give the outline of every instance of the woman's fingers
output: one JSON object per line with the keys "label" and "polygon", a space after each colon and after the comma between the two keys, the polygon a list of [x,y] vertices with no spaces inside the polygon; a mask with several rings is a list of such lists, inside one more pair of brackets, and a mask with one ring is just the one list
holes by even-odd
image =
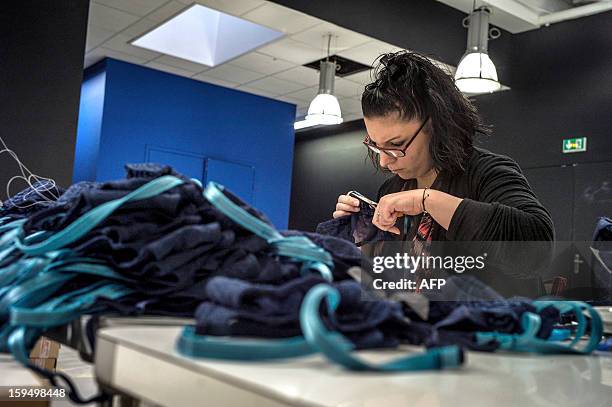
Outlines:
{"label": "woman's fingers", "polygon": [[338,199],[338,203],[341,203],[356,207],[359,207],[360,203],[359,200],[353,197],[346,195],[340,195]]}
{"label": "woman's fingers", "polygon": [[332,216],[333,216],[334,219],[337,218],[344,216],[348,216],[352,214],[351,212],[341,211],[337,211],[339,210],[335,211],[334,211]]}
{"label": "woman's fingers", "polygon": [[376,208],[372,222],[376,227],[384,231],[387,231],[396,234],[400,234],[399,229],[395,225],[398,213],[393,213],[385,216],[385,209],[380,207],[380,205]]}
{"label": "woman's fingers", "polygon": [[395,224],[396,221],[400,214],[389,207],[384,206],[379,210],[378,221],[381,224],[389,227]]}
{"label": "woman's fingers", "polygon": [[351,197],[347,195],[339,195],[337,203],[335,209],[332,216],[336,218],[349,215],[360,211],[360,205],[359,201],[355,198]]}
{"label": "woman's fingers", "polygon": [[359,212],[360,208],[343,203],[338,202],[336,206],[336,210],[338,211],[353,212]]}

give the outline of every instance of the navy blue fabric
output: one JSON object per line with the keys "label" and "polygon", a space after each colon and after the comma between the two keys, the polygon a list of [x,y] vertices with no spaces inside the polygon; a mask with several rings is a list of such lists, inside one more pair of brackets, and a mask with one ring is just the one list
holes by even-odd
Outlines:
{"label": "navy blue fabric", "polygon": [[26,217],[42,209],[53,205],[57,197],[63,194],[65,190],[57,186],[51,180],[40,180],[32,184],[32,186],[25,189],[14,195],[2,203],[0,207],[0,217],[9,217],[15,220]]}
{"label": "navy blue fabric", "polygon": [[605,217],[599,217],[594,232],[593,237],[593,241],[612,241],[612,219]]}
{"label": "navy blue fabric", "polygon": [[603,305],[612,305],[612,276],[608,271],[612,266],[612,236],[612,219],[605,217],[599,217],[593,235],[593,248],[598,249],[598,256],[592,256],[593,265],[592,270],[593,300],[597,303]]}
{"label": "navy blue fabric", "polygon": [[[473,276],[452,276],[446,279],[446,285],[440,290],[426,292],[425,296],[429,299],[429,308],[427,318],[423,318],[408,307],[405,311],[407,316],[413,320],[427,322],[440,332],[449,331],[442,334],[442,338],[446,335],[453,335],[457,332],[495,331],[505,333],[521,333],[521,318],[525,312],[538,313],[542,321],[542,326],[537,336],[541,338],[548,338],[555,324],[559,322],[560,317],[558,309],[551,306],[539,311],[533,306],[531,300],[518,297],[507,299],[502,296]],[[430,342],[436,342],[430,338]]]}
{"label": "navy blue fabric", "polygon": [[[288,337],[301,335],[299,320],[299,310],[303,299],[309,289],[318,284],[326,282],[321,276],[309,275],[292,280],[282,285],[265,285],[248,283],[242,280],[219,277],[211,279],[207,286],[208,300],[202,303],[196,311],[196,332],[200,334],[231,336],[252,336],[268,338]],[[341,300],[334,318],[330,318],[322,307],[323,318],[329,328],[342,332],[359,348],[372,348],[396,346],[399,342],[399,334],[408,327],[408,322],[403,316],[400,305],[393,302],[373,299],[362,301],[363,290],[357,282],[347,280],[332,284],[340,292]]]}
{"label": "navy blue fabric", "polygon": [[359,245],[381,241],[388,241],[397,240],[396,236],[388,232],[383,231],[379,229],[372,224],[372,220],[375,210],[365,203],[360,201],[360,210],[359,212],[326,221],[318,224],[315,230],[317,234],[333,236]]}
{"label": "navy blue fabric", "polygon": [[[186,182],[152,198],[131,203],[121,207],[82,238],[69,246],[76,255],[99,260],[127,278],[126,284],[136,292],[116,301],[100,299],[106,310],[135,315],[150,314],[192,316],[196,307],[197,331],[205,334],[274,337],[299,336],[299,307],[308,288],[325,281],[317,274],[302,275],[301,264],[275,254],[269,244],[225,216],[205,199],[198,183]],[[360,213],[323,223],[318,230],[327,234],[292,231],[281,232],[285,236],[305,236],[332,254],[334,285],[340,292],[342,300],[333,319],[322,309],[325,323],[344,334],[360,348],[393,346],[405,342],[430,346],[455,343],[487,351],[489,345],[476,345],[473,335],[475,331],[495,330],[512,333],[519,332],[521,313],[535,311],[528,301],[504,299],[477,280],[447,284],[446,302],[430,298],[428,319],[421,319],[407,304],[371,297],[345,272],[351,267],[362,265],[361,252],[354,242],[396,239],[392,235],[381,232],[371,224],[373,209],[363,204]],[[69,188],[54,204],[31,215],[24,227],[27,232],[60,230],[96,206],[121,197],[159,176],[170,174],[177,175],[170,167],[151,164],[126,166],[128,178],[104,183],[79,183]],[[264,215],[226,190],[224,194],[237,205],[267,224],[272,225]],[[68,292],[97,277],[84,275],[62,289]],[[552,312],[544,321],[543,336],[558,319]]]}
{"label": "navy blue fabric", "polygon": [[362,261],[367,261],[367,259],[362,257],[362,252],[358,247],[346,240],[337,237],[316,233],[290,230],[280,232],[284,236],[304,236],[311,240],[312,242],[326,250],[332,254],[334,263],[333,275],[335,280],[341,280],[349,278],[345,272],[348,268],[356,266],[358,267],[362,265]]}
{"label": "navy blue fabric", "polygon": [[[69,245],[78,255],[100,260],[128,278],[140,294],[127,297],[115,302],[106,301],[106,305],[128,313],[163,313],[178,314],[176,304],[184,305],[182,315],[191,316],[197,303],[207,299],[207,282],[210,277],[223,276],[261,284],[282,284],[300,276],[301,265],[275,255],[267,242],[238,225],[215,208],[203,197],[201,187],[188,181],[153,198],[125,204],[80,240]],[[29,233],[40,230],[56,231],[61,229],[98,205],[122,197],[156,177],[169,174],[178,175],[169,167],[147,164],[126,166],[128,178],[101,183],[81,183],[72,187],[58,201],[58,205],[40,212],[31,217],[24,228]],[[345,269],[360,264],[360,251],[351,245],[334,238],[309,234],[308,236],[331,251],[335,265],[336,279],[347,279]],[[224,194],[237,205],[267,224],[272,224],[262,213],[251,207],[226,190]],[[300,232],[287,231],[285,235],[305,235]]]}

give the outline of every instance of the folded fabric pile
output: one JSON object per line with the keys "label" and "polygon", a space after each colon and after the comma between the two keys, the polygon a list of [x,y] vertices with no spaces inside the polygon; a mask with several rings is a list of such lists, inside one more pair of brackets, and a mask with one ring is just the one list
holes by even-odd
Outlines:
{"label": "folded fabric pile", "polygon": [[[476,302],[457,295],[452,302],[429,301],[427,317],[399,301],[375,297],[366,292],[349,271],[361,265],[361,251],[349,241],[319,234],[296,231],[278,232],[265,216],[220,186],[210,183],[204,191],[198,182],[186,178],[166,166],[140,164],[127,166],[126,179],[100,183],[89,182],[72,185],[55,201],[46,200],[25,216],[17,208],[5,207],[0,212],[0,351],[10,351],[22,362],[59,385],[58,377],[73,386],[63,374],[47,372],[28,363],[28,350],[45,330],[68,323],[84,314],[170,315],[196,317],[196,327],[187,327],[178,341],[178,350],[192,356],[232,358],[279,358],[320,352],[332,360],[350,369],[384,371],[435,369],[459,366],[464,360],[460,346],[483,350],[507,349],[587,353],[592,350],[589,345],[583,349],[557,344],[553,348],[545,346],[563,317],[578,321],[576,335],[601,336],[599,316],[584,304],[533,303],[527,300]],[[381,365],[372,365],[350,353],[355,349],[394,347],[404,343],[437,347]],[[84,401],[72,390],[71,399],[80,402]],[[243,342],[247,338],[260,338],[259,342]]]}

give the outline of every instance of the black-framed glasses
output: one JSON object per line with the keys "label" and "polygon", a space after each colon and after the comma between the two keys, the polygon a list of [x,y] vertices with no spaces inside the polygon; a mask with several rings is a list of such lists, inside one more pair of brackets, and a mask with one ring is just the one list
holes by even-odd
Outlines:
{"label": "black-framed glasses", "polygon": [[370,143],[371,141],[368,135],[364,140],[363,143],[366,147],[372,151],[377,154],[383,153],[393,158],[398,158],[406,156],[406,151],[416,138],[429,120],[429,117],[427,117],[412,137],[408,142],[404,148],[382,148]]}

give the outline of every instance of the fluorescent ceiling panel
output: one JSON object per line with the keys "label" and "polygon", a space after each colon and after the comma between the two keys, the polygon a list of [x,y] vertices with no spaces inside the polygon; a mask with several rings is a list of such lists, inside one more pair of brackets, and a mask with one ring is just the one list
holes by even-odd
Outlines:
{"label": "fluorescent ceiling panel", "polygon": [[163,24],[132,42],[133,45],[198,63],[213,67],[237,56],[241,55],[283,36],[283,33],[209,8],[201,5],[194,5]]}

